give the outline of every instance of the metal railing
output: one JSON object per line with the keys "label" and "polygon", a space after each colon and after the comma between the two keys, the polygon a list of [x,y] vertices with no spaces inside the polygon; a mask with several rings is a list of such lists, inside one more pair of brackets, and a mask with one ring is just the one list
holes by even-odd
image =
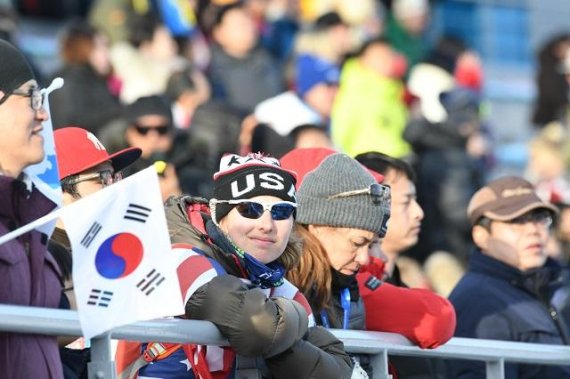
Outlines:
{"label": "metal railing", "polygon": [[[375,378],[389,379],[388,368],[388,355],[396,355],[453,359],[466,359],[486,362],[487,379],[504,379],[504,362],[533,363],[548,365],[568,365],[570,361],[570,346],[565,346],[459,338],[454,338],[444,345],[435,349],[420,349],[404,337],[397,334],[380,332],[345,330],[331,330],[335,335],[343,341],[348,352],[370,355]],[[212,323],[204,321],[172,319],[143,321],[113,329],[108,333],[91,340],[91,361],[88,368],[89,379],[116,379],[115,365],[111,352],[111,338],[143,342],[154,341],[227,346],[227,342]],[[0,305],[0,331],[55,335],[82,336],[77,312],[65,310]]]}

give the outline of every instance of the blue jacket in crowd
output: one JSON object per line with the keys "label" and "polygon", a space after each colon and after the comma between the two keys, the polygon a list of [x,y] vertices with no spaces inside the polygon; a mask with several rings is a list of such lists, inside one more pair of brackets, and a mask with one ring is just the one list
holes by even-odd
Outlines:
{"label": "blue jacket in crowd", "polygon": [[[541,268],[524,272],[482,253],[477,250],[471,255],[469,271],[461,280],[451,294],[449,298],[456,310],[457,318],[457,326],[455,336],[460,337],[488,339],[523,342],[561,345],[568,344],[567,323],[559,317],[557,311],[550,302],[554,293],[562,287],[569,285],[564,275],[564,270],[551,259]],[[511,363],[505,363],[505,379],[525,379],[529,378],[552,379],[570,378],[570,366],[547,366],[535,364],[526,365]],[[485,378],[485,363],[473,361],[457,360],[450,363],[451,377],[463,379]]]}

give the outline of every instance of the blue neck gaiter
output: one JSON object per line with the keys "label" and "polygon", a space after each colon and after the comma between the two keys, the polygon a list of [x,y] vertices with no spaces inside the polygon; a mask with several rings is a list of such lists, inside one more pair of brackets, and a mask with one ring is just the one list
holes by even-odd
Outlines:
{"label": "blue neck gaiter", "polygon": [[274,261],[266,265],[255,258],[235,245],[211,220],[206,223],[206,229],[209,236],[217,246],[221,248],[224,252],[232,254],[236,256],[248,276],[248,279],[255,285],[264,289],[278,287],[282,285],[284,281],[283,278],[285,274],[285,267],[276,261]]}

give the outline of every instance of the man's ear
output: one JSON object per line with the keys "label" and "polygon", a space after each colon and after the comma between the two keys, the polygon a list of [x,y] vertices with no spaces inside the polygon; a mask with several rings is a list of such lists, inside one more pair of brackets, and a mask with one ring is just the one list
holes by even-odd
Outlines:
{"label": "man's ear", "polygon": [[485,251],[488,245],[488,240],[490,236],[490,232],[484,227],[479,225],[475,225],[472,230],[472,236],[474,243],[481,249]]}

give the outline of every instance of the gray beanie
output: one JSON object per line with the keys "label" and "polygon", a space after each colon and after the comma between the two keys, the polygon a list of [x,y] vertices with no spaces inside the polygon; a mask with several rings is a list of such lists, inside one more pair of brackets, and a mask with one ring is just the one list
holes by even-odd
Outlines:
{"label": "gray beanie", "polygon": [[[373,176],[357,161],[344,154],[333,154],[324,159],[318,167],[306,175],[297,193],[298,205],[296,222],[308,225],[319,225],[366,230],[384,236],[386,229],[386,224],[390,214],[390,191],[388,187],[377,184]],[[354,190],[358,193],[348,193]]]}

